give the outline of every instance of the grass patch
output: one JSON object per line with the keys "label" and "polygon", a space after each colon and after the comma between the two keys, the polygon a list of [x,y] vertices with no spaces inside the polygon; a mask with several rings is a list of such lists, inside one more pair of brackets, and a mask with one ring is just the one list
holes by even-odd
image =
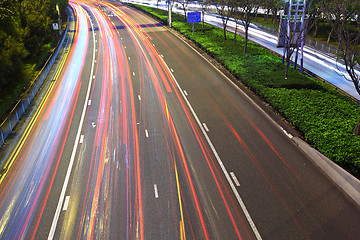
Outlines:
{"label": "grass patch", "polygon": [[[222,64],[235,76],[272,106],[299,130],[303,135],[307,142],[355,176],[360,179],[360,136],[353,136],[353,131],[360,117],[360,107],[350,99],[342,95],[326,84],[301,74],[298,70],[290,69],[288,79],[284,78],[285,67],[280,58],[271,54],[265,49],[253,43],[248,44],[248,53],[243,53],[244,40],[239,36],[236,46],[233,42],[233,34],[228,33],[228,40],[224,42],[222,29],[206,24],[203,30],[201,24],[196,24],[195,33],[192,35],[192,24],[184,23],[184,17],[173,13],[173,27],[192,41]],[[150,13],[165,24],[167,20],[167,11],[136,5],[131,5],[139,9]]]}

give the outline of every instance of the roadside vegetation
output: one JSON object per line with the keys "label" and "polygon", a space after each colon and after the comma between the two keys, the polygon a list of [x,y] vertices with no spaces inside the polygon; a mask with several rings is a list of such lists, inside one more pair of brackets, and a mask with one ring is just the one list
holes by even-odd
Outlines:
{"label": "roadside vegetation", "polygon": [[56,33],[52,28],[52,23],[58,23],[58,13],[56,9],[57,2],[62,16],[66,16],[65,12],[65,8],[68,4],[68,0],[1,0],[0,3],[0,97],[0,119],[2,119],[12,104],[23,91],[46,61],[56,43]]}
{"label": "roadside vegetation", "polygon": [[[267,50],[249,41],[247,48],[247,53],[244,53],[244,38],[238,38],[237,45],[234,45],[234,35],[230,33],[225,41],[223,30],[207,24],[196,24],[194,35],[192,31],[192,25],[185,22],[184,17],[173,13],[172,27],[188,38],[214,58],[230,71],[235,77],[269,104],[298,130],[303,134],[303,138],[314,147],[355,176],[360,179],[360,136],[355,136],[353,133],[360,117],[359,105],[348,97],[342,95],[334,88],[315,79],[302,75],[299,71],[290,69],[287,79],[283,78],[285,67],[280,58],[274,55]],[[165,24],[167,20],[167,11],[136,5],[131,5],[139,9],[149,13]]]}

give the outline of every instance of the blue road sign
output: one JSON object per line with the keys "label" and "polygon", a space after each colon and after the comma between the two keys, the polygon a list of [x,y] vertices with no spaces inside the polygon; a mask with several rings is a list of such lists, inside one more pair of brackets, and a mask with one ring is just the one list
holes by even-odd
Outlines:
{"label": "blue road sign", "polygon": [[188,12],[187,15],[187,22],[190,23],[200,23],[201,21],[201,12]]}

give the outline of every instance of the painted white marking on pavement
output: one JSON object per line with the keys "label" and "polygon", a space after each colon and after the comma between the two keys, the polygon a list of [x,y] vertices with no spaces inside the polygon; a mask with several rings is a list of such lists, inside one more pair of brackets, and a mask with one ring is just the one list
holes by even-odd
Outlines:
{"label": "painted white marking on pavement", "polygon": [[209,130],[206,124],[207,123],[202,123],[204,127],[204,128],[208,133],[209,131]]}
{"label": "painted white marking on pavement", "polygon": [[92,122],[92,127],[95,128],[96,127],[96,123],[94,122]]}
{"label": "painted white marking on pavement", "polygon": [[155,198],[156,198],[160,197],[158,195],[158,191],[157,186],[158,185],[154,184],[154,188]]}
{"label": "painted white marking on pavement", "polygon": [[88,106],[92,105],[91,104],[91,100],[88,101]]}
{"label": "painted white marking on pavement", "polygon": [[135,76],[135,72],[133,72],[134,77]]}
{"label": "painted white marking on pavement", "polygon": [[67,210],[70,198],[70,196],[66,196],[65,198],[64,205],[62,210],[65,211]]}
{"label": "painted white marking on pavement", "polygon": [[80,140],[80,142],[78,143],[82,144],[84,139],[84,135],[81,135]]}
{"label": "painted white marking on pavement", "polygon": [[145,133],[146,137],[149,137],[148,130],[145,130]]}
{"label": "painted white marking on pavement", "polygon": [[[255,235],[257,240],[262,240],[262,238],[245,205],[229,175],[224,165],[217,152],[210,139],[202,125],[197,115],[191,105],[180,86],[173,74],[171,73],[173,79],[178,88],[182,95],[191,112],[204,135],[207,141],[223,172],[236,198],[239,204],[243,211],[245,216],[251,227]],[[183,41],[187,45],[211,64],[208,60],[204,57],[191,46],[187,43]],[[163,59],[163,62],[168,69],[169,70],[170,70],[165,61]],[[223,74],[223,76],[225,76],[226,77],[227,76]],[[218,71],[221,73],[219,70]]]}
{"label": "painted white marking on pavement", "polygon": [[174,71],[171,67],[170,70],[173,74],[174,72]]}
{"label": "painted white marking on pavement", "polygon": [[230,174],[236,186],[239,187],[240,185],[240,184],[237,178],[234,173],[235,172],[230,172]]}
{"label": "painted white marking on pavement", "polygon": [[128,61],[129,60],[132,58],[128,57]]}
{"label": "painted white marking on pavement", "polygon": [[141,100],[141,96],[139,94],[138,96],[139,102]]}
{"label": "painted white marking on pavement", "polygon": [[[77,133],[74,146],[69,163],[64,182],[59,199],[58,205],[57,206],[52,224],[49,232],[48,239],[48,240],[52,240],[54,236],[58,220],[60,215],[61,207],[64,201],[65,195],[66,190],[68,185],[74,161],[77,150],[80,135],[84,121],[87,107],[86,106],[89,99],[91,87],[92,82],[90,77],[86,96],[82,113]],[[95,51],[93,51],[93,56],[92,61],[91,72],[90,76],[92,76],[94,71],[94,69]],[[95,40],[94,31],[93,32],[93,40]],[[95,50],[95,44],[93,44],[93,49]]]}
{"label": "painted white marking on pavement", "polygon": [[281,127],[280,128],[284,133],[285,135],[291,139],[293,138],[292,134],[288,133],[286,130]]}
{"label": "painted white marking on pavement", "polygon": [[188,95],[188,94],[186,90],[184,90],[184,93],[187,97]]}

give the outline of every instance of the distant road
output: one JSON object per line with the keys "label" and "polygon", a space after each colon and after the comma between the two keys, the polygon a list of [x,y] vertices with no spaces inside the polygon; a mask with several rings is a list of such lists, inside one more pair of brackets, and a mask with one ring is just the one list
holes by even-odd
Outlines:
{"label": "distant road", "polygon": [[[352,82],[347,80],[349,78],[344,65],[337,63],[336,59],[328,56],[328,55],[320,51],[307,46],[304,47],[304,67],[318,76],[342,90],[360,101],[360,96],[357,92]],[[252,24],[250,25],[249,32],[249,40],[253,41],[266,48],[283,56],[283,48],[277,48],[277,36],[271,34],[266,32]],[[205,22],[222,28],[222,21],[220,17],[215,15],[206,13],[205,16]],[[143,4],[149,6],[156,7],[156,1],[138,1],[129,1],[139,4]],[[228,24],[227,30],[233,32],[235,28],[235,22],[230,20]],[[182,9],[173,8],[173,12],[184,15],[184,13]],[[199,6],[195,4],[189,4],[189,9],[199,9]],[[158,6],[162,9],[167,10],[167,9],[163,3]],[[237,26],[240,31],[244,32],[244,28],[241,26]],[[357,72],[359,76],[360,72]]]}
{"label": "distant road", "polygon": [[13,163],[0,186],[0,239],[277,239],[357,239],[360,234],[358,224],[360,209],[308,159],[289,138],[292,129],[286,134],[260,107],[179,36],[157,22],[139,12],[115,2],[70,1],[72,12],[69,31],[70,45],[64,47],[66,53],[48,90],[25,124],[21,133],[4,159]]}

